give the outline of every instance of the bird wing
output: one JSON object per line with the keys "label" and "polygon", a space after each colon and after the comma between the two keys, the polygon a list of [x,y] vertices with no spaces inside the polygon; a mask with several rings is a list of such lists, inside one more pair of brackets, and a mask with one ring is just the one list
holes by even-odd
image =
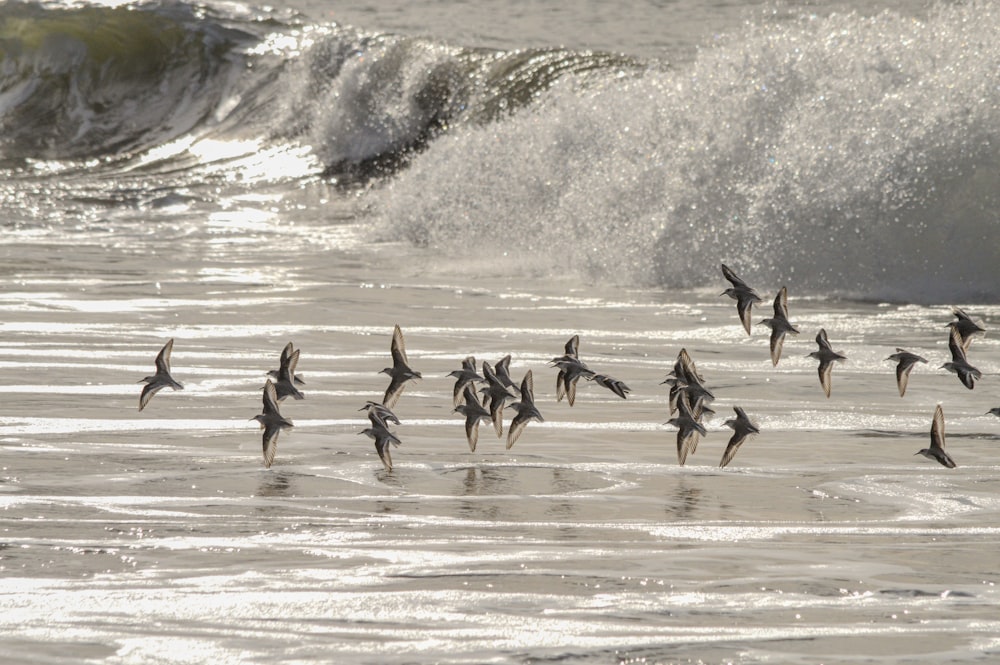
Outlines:
{"label": "bird wing", "polygon": [[747,435],[740,432],[735,432],[730,439],[725,450],[720,462],[720,468],[724,468],[730,463],[735,456],[739,448],[747,438]]}
{"label": "bird wing", "polygon": [[784,285],[779,291],[774,300],[774,310],[775,318],[782,318],[787,320],[788,316],[787,299],[787,289]]}
{"label": "bird wing", "polygon": [[818,367],[818,373],[821,385],[827,398],[829,398],[831,393],[832,373],[833,362],[829,360],[825,361],[821,361]]}
{"label": "bird wing", "polygon": [[751,332],[751,310],[753,303],[753,299],[745,296],[739,298],[737,301],[737,306],[738,314],[744,328],[749,335]]}
{"label": "bird wing", "polygon": [[165,386],[161,383],[155,382],[146,384],[141,391],[139,405],[139,411],[142,411],[156,393]]}
{"label": "bird wing", "polygon": [[397,402],[405,387],[405,381],[395,376],[393,376],[385,392],[383,399],[383,405],[389,408],[393,408]]}
{"label": "bird wing", "polygon": [[277,399],[277,392],[274,384],[268,379],[263,390],[262,401],[263,399],[263,409],[262,413],[265,415],[275,414],[280,415]]}
{"label": "bird wing", "polygon": [[273,462],[276,453],[277,445],[277,439],[280,432],[280,427],[276,425],[270,424],[264,427],[262,439],[264,463],[266,468],[270,468]]}
{"label": "bird wing", "polygon": [[907,363],[905,359],[899,362],[896,368],[897,383],[900,396],[903,397],[905,393],[908,383],[908,377],[913,366],[913,362]]}
{"label": "bird wing", "polygon": [[529,422],[530,417],[526,415],[529,411],[518,412],[520,413],[512,420],[508,433],[506,448],[509,450],[517,440]]}
{"label": "bird wing", "polygon": [[161,349],[155,360],[155,365],[158,373],[164,373],[169,375],[170,371],[170,357],[172,350],[174,340],[172,337]]}
{"label": "bird wing", "polygon": [[943,411],[939,403],[936,408],[932,422],[931,433],[931,450],[937,449],[943,452],[945,445],[945,429]]}
{"label": "bird wing", "polygon": [[403,334],[398,324],[396,324],[393,335],[390,349],[394,364],[402,363],[407,365],[407,358]]}
{"label": "bird wing", "polygon": [[776,327],[772,329],[770,340],[770,352],[773,366],[776,366],[779,362],[783,347],[783,343],[785,336],[785,332]]}
{"label": "bird wing", "polygon": [[569,339],[565,345],[565,354],[574,358],[578,358],[579,335],[575,335]]}
{"label": "bird wing", "polygon": [[476,447],[478,440],[478,435],[480,416],[476,415],[470,413],[467,417],[465,426],[470,452],[475,452]]}

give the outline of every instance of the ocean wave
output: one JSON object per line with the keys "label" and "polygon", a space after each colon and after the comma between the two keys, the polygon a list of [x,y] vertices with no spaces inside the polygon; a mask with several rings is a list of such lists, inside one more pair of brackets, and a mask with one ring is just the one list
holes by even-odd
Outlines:
{"label": "ocean wave", "polygon": [[211,119],[225,99],[232,78],[245,65],[238,48],[252,39],[251,35],[212,19],[205,10],[181,4],[106,7],[102,6],[56,7],[42,4],[13,2],[0,5],[0,155],[5,160],[34,159],[81,159],[136,152],[179,137]]}
{"label": "ocean wave", "polygon": [[[844,296],[908,301],[993,300],[1000,275],[1000,243],[996,243],[1000,189],[1000,46],[994,36],[1000,28],[1000,7],[987,1],[937,6],[923,20],[888,12],[869,17],[853,13],[775,22],[762,18],[700,50],[693,62],[677,69],[605,70],[602,76],[564,76],[533,104],[497,123],[464,126],[438,139],[382,190],[374,210],[382,235],[494,262],[533,261],[541,274],[568,271],[594,281],[685,287],[719,283],[718,263],[725,261],[753,283]],[[487,256],[486,247],[506,247],[505,257]]]}

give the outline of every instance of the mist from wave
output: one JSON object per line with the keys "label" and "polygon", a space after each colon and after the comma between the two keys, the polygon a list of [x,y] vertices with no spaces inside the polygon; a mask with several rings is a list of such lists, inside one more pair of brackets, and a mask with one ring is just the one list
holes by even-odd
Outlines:
{"label": "mist from wave", "polygon": [[[374,209],[385,238],[406,240],[457,255],[493,255],[497,263],[514,257],[542,275],[569,270],[592,280],[688,287],[717,282],[718,261],[737,263],[745,277],[806,290],[866,298],[929,302],[956,299],[991,299],[1000,274],[1000,245],[994,242],[1000,175],[996,132],[1000,122],[1000,48],[993,37],[1000,26],[1000,8],[988,2],[936,6],[923,20],[886,11],[870,18],[854,13],[773,21],[764,16],[702,48],[691,64],[676,68],[609,68],[597,75],[565,76],[534,104],[494,124],[463,127],[436,141],[386,186]],[[509,248],[508,255],[484,249]]]}

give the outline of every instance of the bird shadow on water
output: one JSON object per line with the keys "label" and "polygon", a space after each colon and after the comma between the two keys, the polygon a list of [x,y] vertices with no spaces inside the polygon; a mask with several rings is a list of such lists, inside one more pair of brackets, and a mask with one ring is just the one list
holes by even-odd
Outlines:
{"label": "bird shadow on water", "polygon": [[291,476],[288,472],[280,471],[269,471],[264,474],[258,487],[257,496],[273,498],[274,497],[286,497],[290,495],[292,486]]}

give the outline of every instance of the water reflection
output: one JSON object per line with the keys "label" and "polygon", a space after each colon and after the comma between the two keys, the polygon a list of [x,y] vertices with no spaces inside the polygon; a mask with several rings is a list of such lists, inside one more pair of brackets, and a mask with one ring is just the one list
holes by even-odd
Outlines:
{"label": "water reflection", "polygon": [[283,471],[274,471],[263,474],[257,493],[258,496],[272,498],[277,497],[281,498],[290,496],[291,492],[291,475]]}

